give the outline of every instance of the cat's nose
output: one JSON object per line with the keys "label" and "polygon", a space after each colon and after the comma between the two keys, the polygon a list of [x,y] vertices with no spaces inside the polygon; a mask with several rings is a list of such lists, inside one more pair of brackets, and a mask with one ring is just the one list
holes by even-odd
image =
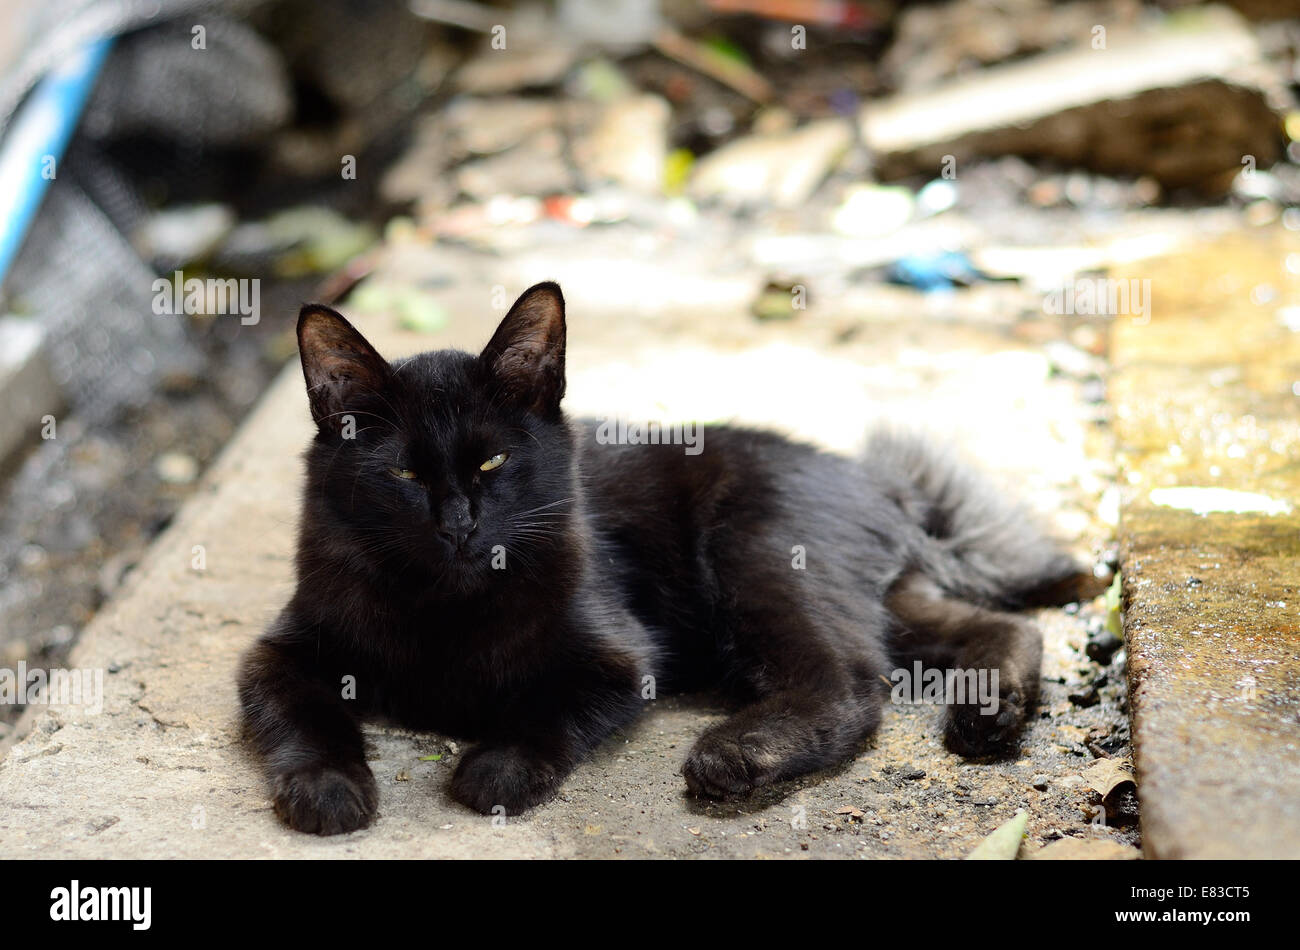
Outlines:
{"label": "cat's nose", "polygon": [[442,525],[437,528],[437,533],[455,548],[461,548],[477,527],[477,522],[472,520],[465,523],[458,523],[450,525]]}
{"label": "cat's nose", "polygon": [[463,496],[451,496],[441,505],[440,515],[437,533],[450,543],[453,548],[460,548],[477,527],[476,519],[472,516],[468,502]]}

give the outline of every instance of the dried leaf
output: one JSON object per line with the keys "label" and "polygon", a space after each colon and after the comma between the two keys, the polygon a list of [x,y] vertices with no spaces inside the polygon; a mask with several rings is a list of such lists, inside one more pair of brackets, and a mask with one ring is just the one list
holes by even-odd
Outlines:
{"label": "dried leaf", "polygon": [[1084,772],[1083,776],[1088,785],[1099,793],[1104,801],[1119,787],[1126,784],[1135,784],[1135,778],[1131,769],[1131,762],[1126,758],[1108,758],[1097,760]]}

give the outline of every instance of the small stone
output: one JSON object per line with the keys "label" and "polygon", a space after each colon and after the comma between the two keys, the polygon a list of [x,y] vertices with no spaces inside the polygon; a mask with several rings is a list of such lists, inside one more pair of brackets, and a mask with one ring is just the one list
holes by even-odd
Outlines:
{"label": "small stone", "polygon": [[1048,776],[1042,774],[1038,774],[1033,777],[1031,781],[1032,787],[1040,791],[1045,791],[1048,787],[1049,781]]}
{"label": "small stone", "polygon": [[1095,662],[1103,666],[1109,665],[1114,655],[1123,645],[1123,639],[1108,629],[1103,628],[1091,633],[1085,648],[1086,655]]}
{"label": "small stone", "polygon": [[926,774],[925,770],[913,768],[903,772],[901,776],[904,780],[919,780],[925,778]]}
{"label": "small stone", "polygon": [[1089,684],[1083,689],[1069,694],[1068,697],[1073,704],[1082,708],[1088,708],[1097,704],[1100,699],[1096,684]]}
{"label": "small stone", "polygon": [[157,475],[163,482],[177,485],[190,484],[197,478],[199,470],[199,464],[192,456],[179,452],[168,452],[159,456],[155,461],[154,468]]}

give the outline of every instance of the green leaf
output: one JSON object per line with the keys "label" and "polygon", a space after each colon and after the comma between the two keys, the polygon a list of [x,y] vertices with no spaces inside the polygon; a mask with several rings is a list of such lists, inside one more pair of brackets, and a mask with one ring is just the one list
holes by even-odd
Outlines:
{"label": "green leaf", "polygon": [[1107,628],[1117,636],[1123,637],[1121,610],[1122,598],[1122,581],[1121,574],[1117,570],[1112,584],[1105,593],[1105,602],[1107,613]]}

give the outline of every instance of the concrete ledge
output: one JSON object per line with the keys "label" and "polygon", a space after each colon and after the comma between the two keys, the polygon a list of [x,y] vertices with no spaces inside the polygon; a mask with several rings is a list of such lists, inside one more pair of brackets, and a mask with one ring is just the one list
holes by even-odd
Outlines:
{"label": "concrete ledge", "polygon": [[[1300,248],[1295,236],[1279,229],[1220,242],[1173,261],[1154,262],[1128,277],[1151,280],[1154,313],[1149,324],[1119,317],[1112,349],[1117,430],[1128,483],[1121,527],[1121,552],[1135,747],[1145,851],[1158,858],[1300,858],[1300,625],[1300,486],[1295,463],[1300,437],[1300,415],[1292,385],[1300,376],[1300,336],[1281,318],[1300,301],[1300,280],[1285,270],[1284,259]],[[1279,296],[1257,304],[1251,292],[1269,286]]]}

